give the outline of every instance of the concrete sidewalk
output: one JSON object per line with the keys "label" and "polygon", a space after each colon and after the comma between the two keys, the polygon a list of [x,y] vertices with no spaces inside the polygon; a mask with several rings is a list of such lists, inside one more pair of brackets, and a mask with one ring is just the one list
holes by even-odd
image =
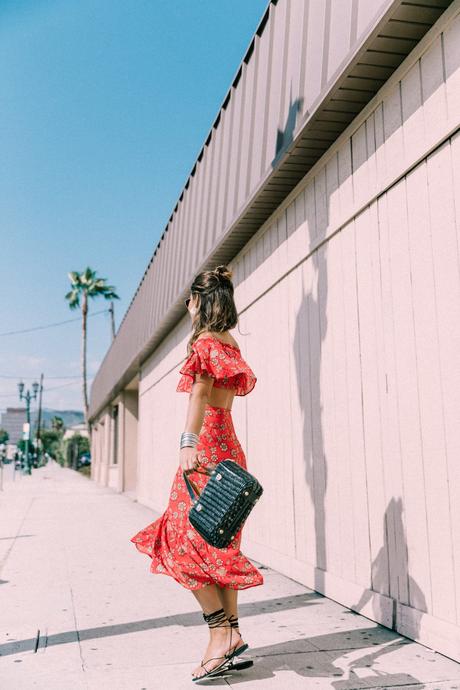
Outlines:
{"label": "concrete sidewalk", "polygon": [[[128,538],[157,516],[125,495],[100,487],[77,473],[53,463],[33,471],[32,476],[17,475],[13,483],[11,465],[4,467],[4,489],[0,494],[0,690],[119,690],[180,690],[194,687],[189,675],[205,648],[207,632],[193,595],[166,576],[150,574],[148,557],[138,552]],[[349,690],[356,688],[426,688],[448,690],[460,689],[460,664],[375,623],[265,567],[265,585],[240,592],[240,625],[255,663],[253,668],[207,684],[216,687],[263,689],[307,688]]]}

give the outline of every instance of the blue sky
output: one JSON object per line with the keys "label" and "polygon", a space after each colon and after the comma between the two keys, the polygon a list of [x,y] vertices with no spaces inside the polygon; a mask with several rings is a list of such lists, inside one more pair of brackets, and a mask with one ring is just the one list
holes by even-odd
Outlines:
{"label": "blue sky", "polygon": [[[81,321],[15,335],[4,334],[78,318],[80,311],[70,311],[64,296],[70,288],[67,272],[84,270],[88,265],[113,284],[122,299],[115,301],[116,323],[118,327],[201,148],[244,53],[269,0],[181,0],[9,0],[2,0],[0,7],[0,221],[2,285],[0,291],[0,410],[19,405],[17,383],[21,377],[28,386],[44,372],[43,406],[59,409],[82,409],[80,378],[80,374]],[[111,342],[109,313],[100,313],[88,318],[88,376],[93,378]],[[90,304],[90,314],[109,307],[109,303],[98,299]]]}

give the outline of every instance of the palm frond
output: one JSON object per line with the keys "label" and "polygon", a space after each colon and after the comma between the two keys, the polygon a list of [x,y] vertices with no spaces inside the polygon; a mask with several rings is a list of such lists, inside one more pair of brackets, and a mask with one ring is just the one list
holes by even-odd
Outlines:
{"label": "palm frond", "polygon": [[73,285],[78,285],[80,281],[80,275],[79,273],[75,271],[72,271],[68,273],[68,276],[70,280]]}

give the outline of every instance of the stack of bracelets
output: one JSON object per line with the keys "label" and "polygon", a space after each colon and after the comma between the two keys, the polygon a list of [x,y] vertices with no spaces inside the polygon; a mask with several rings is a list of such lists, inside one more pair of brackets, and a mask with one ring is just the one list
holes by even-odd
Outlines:
{"label": "stack of bracelets", "polygon": [[184,432],[181,434],[180,447],[181,450],[184,447],[196,447],[199,440],[199,436],[192,432]]}

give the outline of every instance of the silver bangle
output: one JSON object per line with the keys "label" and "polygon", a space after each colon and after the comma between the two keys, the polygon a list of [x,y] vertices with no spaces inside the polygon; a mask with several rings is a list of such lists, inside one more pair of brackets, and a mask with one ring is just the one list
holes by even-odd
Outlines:
{"label": "silver bangle", "polygon": [[199,436],[192,432],[182,432],[180,440],[180,450],[184,447],[196,447],[199,440]]}

